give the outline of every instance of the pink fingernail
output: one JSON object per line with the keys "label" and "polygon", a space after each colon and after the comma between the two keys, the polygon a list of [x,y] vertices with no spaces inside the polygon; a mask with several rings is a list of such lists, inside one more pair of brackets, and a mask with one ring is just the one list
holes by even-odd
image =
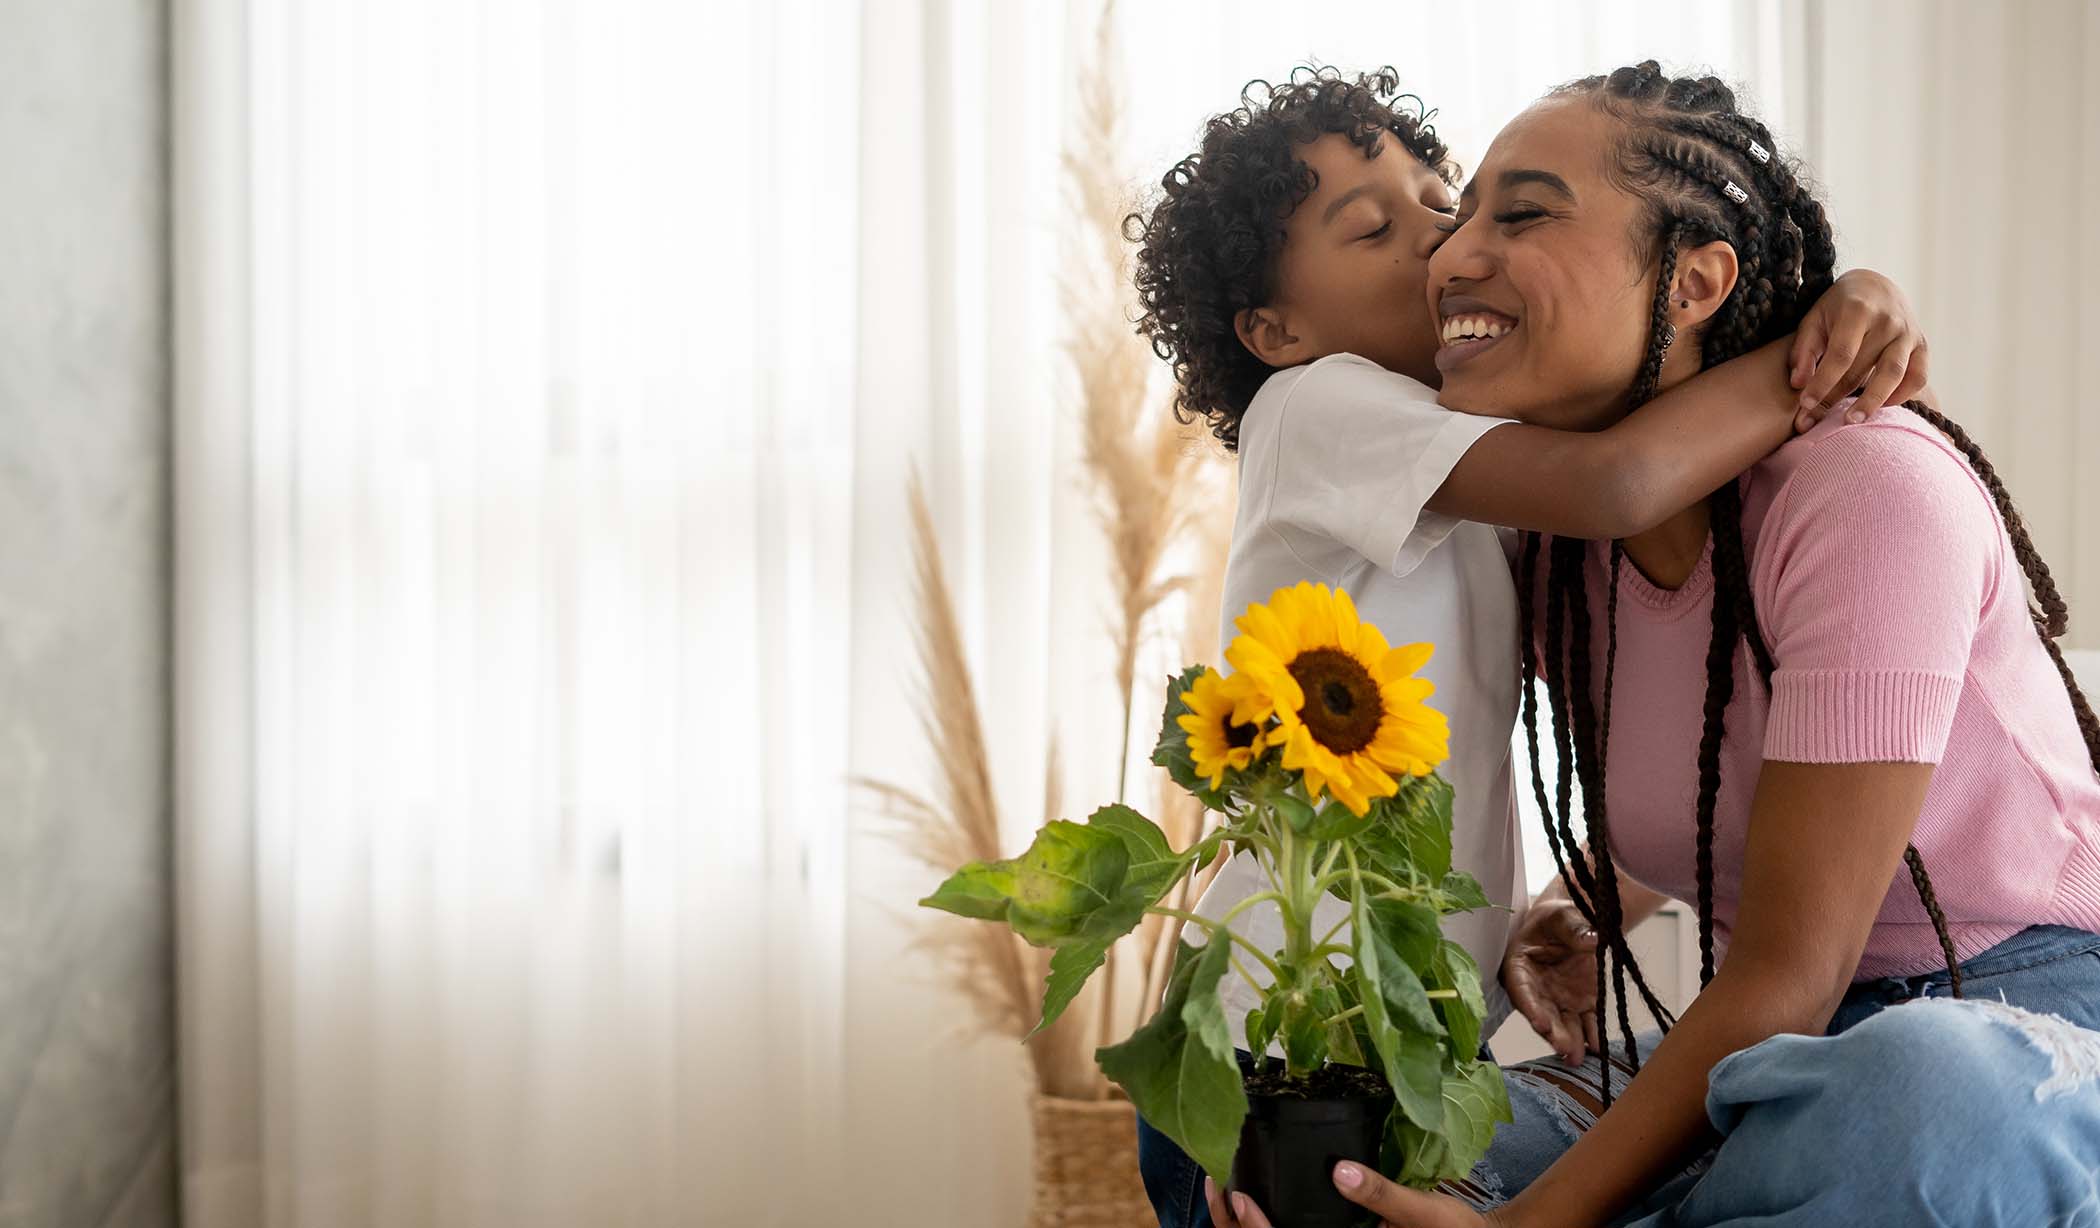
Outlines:
{"label": "pink fingernail", "polygon": [[1334,1174],[1336,1182],[1346,1188],[1354,1188],[1360,1184],[1362,1180],[1361,1170],[1351,1163],[1344,1162],[1337,1165]]}
{"label": "pink fingernail", "polygon": [[1250,1212],[1251,1203],[1244,1194],[1235,1193],[1231,1196],[1235,1217],[1246,1218]]}

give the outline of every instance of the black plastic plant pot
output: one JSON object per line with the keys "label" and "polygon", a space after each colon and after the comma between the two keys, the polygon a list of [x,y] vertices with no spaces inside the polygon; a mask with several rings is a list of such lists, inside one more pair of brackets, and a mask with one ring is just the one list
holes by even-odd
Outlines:
{"label": "black plastic plant pot", "polygon": [[[1373,1072],[1354,1067],[1329,1067],[1327,1073],[1356,1078],[1323,1078],[1317,1087],[1258,1090],[1274,1080],[1252,1078],[1252,1066],[1243,1058],[1241,1071],[1249,1076],[1248,1107],[1228,1189],[1246,1194],[1278,1228],[1363,1228],[1377,1225],[1379,1217],[1343,1197],[1332,1183],[1332,1168],[1340,1160],[1351,1160],[1377,1171],[1383,1130],[1395,1100],[1388,1089],[1367,1095],[1370,1087],[1384,1088],[1383,1080]],[[1280,1063],[1271,1062],[1271,1070],[1281,1073]]]}

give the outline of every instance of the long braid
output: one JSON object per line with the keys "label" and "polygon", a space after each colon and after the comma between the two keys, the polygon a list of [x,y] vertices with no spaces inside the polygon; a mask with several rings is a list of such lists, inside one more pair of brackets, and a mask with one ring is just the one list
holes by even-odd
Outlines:
{"label": "long braid", "polygon": [[[1520,625],[1520,707],[1534,791],[1557,870],[1579,914],[1594,933],[1619,935],[1602,943],[1598,956],[1598,1000],[1601,1013],[1607,1000],[1604,982],[1606,966],[1610,968],[1619,1001],[1619,1012],[1629,1063],[1638,1071],[1638,1052],[1633,1043],[1625,983],[1629,970],[1648,1007],[1665,1031],[1675,1022],[1647,985],[1623,938],[1623,924],[1606,924],[1593,902],[1597,885],[1580,856],[1580,844],[1574,840],[1567,802],[1556,808],[1547,796],[1539,751],[1535,681],[1539,674],[1534,625],[1536,607],[1534,595],[1543,538],[1537,533],[1524,533],[1516,584]],[[1559,616],[1566,606],[1557,602],[1549,611],[1550,643],[1559,645]],[[1608,1072],[1600,1076],[1600,1097],[1607,1108],[1612,1098]],[[1614,626],[1607,660],[1616,658],[1616,635]],[[1606,688],[1606,726],[1609,722],[1610,694],[1608,674]],[[1611,577],[1616,587],[1618,572],[1616,556]],[[1572,762],[1563,749],[1562,765]],[[1615,618],[1616,591],[1610,603]],[[1600,1013],[1599,1034],[1606,1030]]]}
{"label": "long braid", "polygon": [[[1608,100],[1649,103],[1629,119],[1635,135],[1621,156],[1620,179],[1650,197],[1658,232],[1669,241],[1683,241],[1687,231],[1729,239],[1740,263],[1737,287],[1701,330],[1701,365],[1706,368],[1788,331],[1833,279],[1835,244],[1823,206],[1777,154],[1768,128],[1735,110],[1735,94],[1711,78],[1663,87],[1663,106],[1652,105],[1660,68],[1652,61],[1568,87]],[[1732,482],[1709,501],[1714,517],[1714,636],[1707,654],[1707,709],[1699,762],[1699,921],[1702,985],[1714,975],[1711,845],[1727,699],[1736,690],[1731,647],[1744,635],[1767,687],[1774,664],[1758,627],[1741,536],[1741,496]],[[1959,961],[1925,866],[1914,845],[1906,847],[1904,859],[1948,961],[1952,992],[1961,996]],[[2057,666],[2073,694],[2073,708],[2084,704],[2064,665]],[[2100,732],[2086,739],[2100,767]],[[2036,617],[2046,641],[2048,622]]]}
{"label": "long braid", "polygon": [[1715,584],[1711,615],[1712,632],[1706,661],[1708,684],[1704,703],[1702,736],[1698,756],[1696,852],[1698,901],[1698,937],[1701,960],[1700,983],[1703,988],[1715,975],[1713,847],[1716,805],[1721,781],[1720,750],[1726,731],[1726,714],[1734,693],[1733,653],[1741,631],[1739,620],[1742,604],[1722,588],[1746,588],[1739,530],[1740,496],[1733,482],[1710,498],[1713,573]]}
{"label": "long braid", "polygon": [[2072,674],[2055,641],[2068,631],[2068,608],[2001,478],[1981,449],[1961,426],[1920,402],[1912,401],[1905,406],[1946,435],[1966,457],[1993,497],[2038,608],[2030,608],[2030,616],[2066,687],[2095,772],[2100,774],[2100,721]]}
{"label": "long braid", "polygon": [[1556,812],[1546,793],[1539,749],[1535,680],[1540,676],[1534,634],[1534,599],[1535,579],[1542,540],[1538,533],[1523,533],[1521,557],[1516,582],[1520,627],[1520,714],[1525,733],[1535,798],[1545,822],[1548,843],[1560,876],[1578,912],[1589,927],[1600,932],[1599,921],[1586,891],[1578,887],[1569,867],[1572,850],[1565,850],[1554,820]]}
{"label": "long braid", "polygon": [[[1610,838],[1604,771],[1607,726],[1600,726],[1591,684],[1593,633],[1587,589],[1586,545],[1577,539],[1554,539],[1555,554],[1566,561],[1563,570],[1570,617],[1568,695],[1571,721],[1576,739],[1592,753],[1576,755],[1576,768],[1581,784],[1585,821],[1592,849],[1609,849]],[[1600,911],[1619,940],[1600,956],[1597,969],[1600,1039],[1609,1033],[1604,1012],[1612,997],[1605,991],[1607,965],[1613,972],[1613,982],[1619,991],[1619,1014],[1625,1042],[1637,1070],[1637,1055],[1623,982],[1633,957],[1625,939],[1624,913],[1615,863],[1606,855],[1597,860]],[[1649,1008],[1660,1022],[1668,1017],[1635,966],[1631,970]],[[1601,1098],[1606,1108],[1612,1101],[1607,1071],[1600,1073]],[[1616,628],[1608,630],[1608,659],[1615,654]]]}
{"label": "long braid", "polygon": [[[1647,200],[1658,272],[1647,353],[1628,395],[1633,407],[1653,396],[1673,334],[1666,308],[1679,250],[1716,239],[1729,241],[1739,260],[1736,288],[1699,330],[1702,367],[1712,366],[1789,332],[1835,279],[1835,241],[1823,206],[1782,157],[1766,126],[1737,112],[1733,92],[1713,78],[1671,79],[1651,62],[1571,84],[1560,92],[1588,93],[1627,122],[1629,132],[1614,169],[1623,187]],[[1635,1060],[1623,974],[1630,971],[1660,1022],[1665,1014],[1648,994],[1625,939],[1604,794],[1616,636],[1619,546],[1612,544],[1602,727],[1590,702],[1589,654],[1593,652],[1582,553],[1571,555],[1556,541],[1546,583],[1545,669],[1561,760],[1556,807],[1549,804],[1538,757],[1535,703],[1528,692],[1539,674],[1533,636],[1540,539],[1527,534],[1519,592],[1523,641],[1526,725],[1534,782],[1558,868],[1585,919],[1600,933],[1598,1031],[1604,1032],[1608,967],[1630,1058]],[[1757,678],[1769,689],[1775,663],[1758,624],[1741,521],[1741,491],[1733,482],[1711,496],[1714,595],[1696,821],[1702,985],[1715,974],[1712,842],[1728,707],[1735,691],[1736,643],[1746,642]],[[2068,625],[2065,605],[1989,461],[1958,426],[1915,402],[1911,408],[1951,438],[1992,492],[2033,593],[2035,627],[2065,687],[2096,772],[2100,772],[2100,724],[2054,641]],[[1952,991],[1961,996],[1961,973],[1950,930],[1916,845],[1907,845],[1904,860],[1947,960]],[[1580,777],[1596,870],[1574,853],[1570,777]]]}
{"label": "long braid", "polygon": [[[1603,702],[1603,721],[1599,737],[1599,780],[1608,782],[1609,743],[1612,724],[1612,700],[1618,639],[1616,622],[1624,547],[1615,539],[1610,545],[1607,603],[1607,644]],[[1613,969],[1614,987],[1628,1064],[1636,1075],[1640,1069],[1640,1057],[1632,1038],[1632,1024],[1626,986],[1627,964],[1615,961]],[[1639,968],[1634,966],[1632,972],[1659,1024],[1666,1033],[1675,1019],[1654,1000],[1640,979]],[[1601,1012],[1602,996],[1600,991],[1600,1018],[1598,1032],[1601,1041],[1605,1033]]]}
{"label": "long braid", "polygon": [[[2095,773],[2100,775],[2100,723],[2055,641],[2068,630],[2068,608],[2001,478],[1986,455],[1960,425],[1915,399],[1905,406],[1945,435],[1960,450],[1992,496],[2036,604],[2028,610],[2039,639],[2062,680]],[[1950,993],[1961,997],[1961,973],[1953,944],[1921,858],[1914,847],[1906,849],[1905,860],[1920,898],[1933,922],[1950,971]]]}
{"label": "long braid", "polygon": [[[1834,279],[1835,245],[1824,209],[1782,158],[1766,126],[1737,112],[1733,92],[1713,78],[1668,78],[1653,61],[1573,83],[1561,92],[1586,92],[1628,120],[1629,134],[1615,168],[1623,185],[1649,200],[1658,269],[1647,353],[1628,395],[1633,407],[1653,397],[1674,331],[1666,313],[1678,252],[1691,245],[1724,238],[1738,254],[1738,284],[1700,330],[1701,366],[1712,366],[1791,330]],[[1546,672],[1561,759],[1557,810],[1548,806],[1537,755],[1535,711],[1527,698],[1526,718],[1536,793],[1545,810],[1558,869],[1599,935],[1599,1034],[1606,1019],[1605,969],[1610,963],[1639,975],[1625,942],[1603,787],[1616,642],[1618,543],[1612,543],[1612,590],[1608,597],[1604,723],[1598,730],[1590,707],[1588,606],[1581,563],[1570,566],[1557,542],[1546,583]],[[1774,663],[1757,623],[1742,533],[1740,491],[1733,482],[1711,496],[1714,594],[1704,718],[1699,756],[1696,849],[1702,986],[1714,976],[1713,837],[1727,709],[1734,695],[1735,644],[1746,639],[1757,674],[1768,688]],[[1921,858],[1913,845],[1905,850],[1915,885],[1939,935],[1958,997],[1959,963]],[[1582,781],[1596,874],[1576,856],[1569,808],[1571,753]],[[1531,634],[1538,540],[1527,534],[1522,588],[1524,655],[1534,661]],[[2100,771],[2100,729],[2052,642],[2048,647],[2069,689],[2090,751]],[[2053,584],[2029,568],[2043,610],[2036,621],[2046,640],[2063,622]],[[1634,1054],[1623,976],[1613,976],[1630,1057]],[[1538,675],[1527,665],[1526,686]]]}

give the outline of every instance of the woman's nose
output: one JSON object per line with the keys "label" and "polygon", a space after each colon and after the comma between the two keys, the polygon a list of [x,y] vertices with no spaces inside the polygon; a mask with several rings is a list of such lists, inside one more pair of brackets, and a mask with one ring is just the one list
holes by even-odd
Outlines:
{"label": "woman's nose", "polygon": [[1428,261],[1429,283],[1433,287],[1461,280],[1479,279],[1487,274],[1489,262],[1484,247],[1478,240],[1479,229],[1466,224],[1449,234],[1431,254]]}

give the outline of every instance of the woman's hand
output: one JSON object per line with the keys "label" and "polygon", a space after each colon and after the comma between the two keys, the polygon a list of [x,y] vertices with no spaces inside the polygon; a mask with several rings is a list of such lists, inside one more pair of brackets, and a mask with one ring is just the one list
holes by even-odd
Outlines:
{"label": "woman's hand", "polygon": [[[1381,1216],[1387,1228],[1506,1228],[1494,1211],[1482,1213],[1453,1197],[1403,1187],[1360,1165],[1345,1162],[1335,1165],[1333,1176],[1337,1190],[1351,1201]],[[1228,1199],[1207,1176],[1204,1189],[1214,1228],[1274,1228],[1264,1212],[1243,1194],[1233,1193]]]}
{"label": "woman's hand", "polygon": [[1596,1017],[1597,936],[1570,901],[1542,898],[1525,912],[1507,943],[1500,977],[1514,1007],[1566,1062],[1580,1063],[1586,1050],[1601,1051]]}
{"label": "woman's hand", "polygon": [[1858,402],[1847,413],[1848,422],[1859,422],[1886,405],[1906,401],[1927,383],[1927,342],[1906,297],[1888,278],[1867,270],[1853,270],[1841,275],[1813,306],[1797,328],[1789,364],[1791,386],[1802,390],[1795,428],[1804,432],[1822,418],[1835,402],[1861,388]]}

